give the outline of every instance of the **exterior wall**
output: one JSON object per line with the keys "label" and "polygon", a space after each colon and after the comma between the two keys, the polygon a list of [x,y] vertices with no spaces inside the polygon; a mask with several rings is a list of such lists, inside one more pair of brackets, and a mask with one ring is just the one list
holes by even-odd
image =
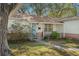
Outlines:
{"label": "exterior wall", "polygon": [[59,33],[63,33],[63,24],[57,24],[56,27],[56,31]]}
{"label": "exterior wall", "polygon": [[65,37],[68,38],[70,38],[79,39],[79,34],[73,34],[65,33]]}
{"label": "exterior wall", "polygon": [[73,20],[71,21],[64,21],[64,34],[65,32],[64,36],[66,37],[75,38],[79,38],[79,20]]}

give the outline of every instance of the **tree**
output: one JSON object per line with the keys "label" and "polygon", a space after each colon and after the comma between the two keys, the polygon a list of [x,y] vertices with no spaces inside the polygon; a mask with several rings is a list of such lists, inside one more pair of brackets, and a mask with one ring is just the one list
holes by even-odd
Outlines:
{"label": "tree", "polygon": [[[9,47],[7,41],[7,27],[9,15],[11,15],[11,11],[13,11],[17,5],[18,4],[13,3],[15,4],[11,3],[7,4],[9,3],[0,3],[0,54],[1,56],[5,56],[10,55]],[[17,9],[17,8],[16,7],[16,9]]]}
{"label": "tree", "polygon": [[21,7],[18,11],[18,12],[22,13],[26,13],[32,15],[41,16],[41,15],[45,16],[58,17],[62,17],[75,16],[77,14],[77,10],[76,9],[73,5],[74,4],[66,3],[61,3],[63,4],[57,3],[52,3],[54,4],[50,3],[45,3],[47,4],[39,3],[32,3],[28,4],[23,4],[25,5]]}
{"label": "tree", "polygon": [[21,7],[20,8],[17,12],[20,13],[26,13],[26,8],[28,10],[26,6],[24,5]]}
{"label": "tree", "polygon": [[30,14],[29,8],[29,4],[23,4],[22,7],[19,8],[17,12],[20,13],[26,13]]}
{"label": "tree", "polygon": [[28,4],[23,4],[25,5],[21,7],[18,11],[18,12],[22,13],[26,13],[32,15],[40,16],[45,14],[46,13],[48,9],[47,6],[49,4],[37,3],[32,3]]}
{"label": "tree", "polygon": [[54,3],[56,4],[49,4],[50,10],[48,14],[49,16],[56,17],[63,17],[76,16],[77,12],[77,11],[73,6],[72,4],[66,4],[62,3],[64,4]]}
{"label": "tree", "polygon": [[40,4],[34,3],[36,4],[31,4],[31,6],[33,10],[32,12],[34,12],[37,16],[41,15],[40,16],[45,14],[47,9],[45,8],[47,8],[47,4],[38,3]]}

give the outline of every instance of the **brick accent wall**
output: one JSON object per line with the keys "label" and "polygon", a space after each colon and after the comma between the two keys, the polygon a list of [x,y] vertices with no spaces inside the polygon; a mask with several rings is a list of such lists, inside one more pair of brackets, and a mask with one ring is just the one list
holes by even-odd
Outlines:
{"label": "brick accent wall", "polygon": [[73,34],[65,33],[65,37],[68,38],[70,38],[79,39],[79,34]]}

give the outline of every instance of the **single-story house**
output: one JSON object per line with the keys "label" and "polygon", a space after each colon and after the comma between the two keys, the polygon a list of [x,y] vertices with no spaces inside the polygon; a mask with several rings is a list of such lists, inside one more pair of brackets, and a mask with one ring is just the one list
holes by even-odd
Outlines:
{"label": "single-story house", "polygon": [[54,18],[46,16],[33,16],[25,14],[15,14],[17,15],[13,15],[13,16],[9,18],[8,26],[9,30],[9,32],[12,31],[11,24],[14,22],[18,22],[22,24],[30,26],[30,28],[26,28],[25,27],[24,32],[26,31],[29,32],[30,30],[31,34],[30,37],[36,39],[43,39],[44,36],[49,35],[50,35],[52,31],[56,31],[61,34],[60,37],[74,38],[79,39],[79,25],[78,27],[79,23],[79,17],[77,16],[65,18],[59,19],[61,18]]}
{"label": "single-story house", "polygon": [[43,39],[44,36],[51,34],[52,31],[56,31],[62,34],[63,32],[63,23],[60,21],[59,20],[61,19],[57,18],[53,18],[45,16],[30,16],[25,14],[24,16],[23,14],[21,15],[17,14],[19,15],[15,15],[9,18],[9,24],[8,22],[9,31],[13,29],[10,28],[12,23],[15,21],[17,21],[21,23],[22,24],[26,24],[30,25],[31,29],[30,27],[31,33],[30,37],[37,39]]}
{"label": "single-story house", "polygon": [[77,16],[73,16],[75,17],[70,17],[62,19],[64,23],[63,24],[63,34],[64,32],[63,36],[69,38],[74,38],[79,39],[79,17]]}

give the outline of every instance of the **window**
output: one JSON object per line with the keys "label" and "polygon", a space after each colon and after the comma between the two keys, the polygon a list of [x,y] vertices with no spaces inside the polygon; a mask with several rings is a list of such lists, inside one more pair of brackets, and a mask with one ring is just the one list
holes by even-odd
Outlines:
{"label": "window", "polygon": [[45,31],[49,31],[47,32],[53,31],[53,25],[51,24],[45,24]]}
{"label": "window", "polygon": [[42,29],[40,28],[42,27],[38,27],[38,30]]}

